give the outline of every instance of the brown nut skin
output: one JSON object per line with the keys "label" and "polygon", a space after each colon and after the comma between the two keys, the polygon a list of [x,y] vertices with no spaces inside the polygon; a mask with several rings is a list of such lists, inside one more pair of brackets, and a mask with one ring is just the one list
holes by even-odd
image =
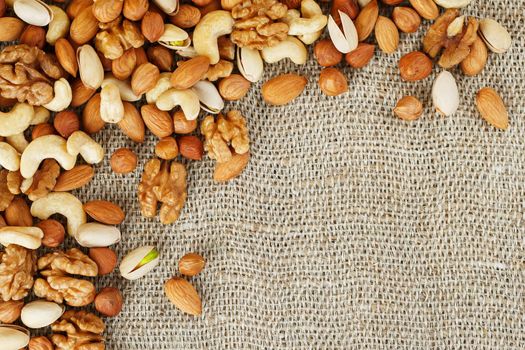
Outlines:
{"label": "brown nut skin", "polygon": [[337,24],[341,26],[341,21],[339,11],[345,13],[353,20],[356,18],[360,11],[360,8],[356,0],[334,0],[332,4],[331,14]]}
{"label": "brown nut skin", "polygon": [[5,208],[4,214],[6,223],[10,226],[33,226],[33,218],[30,212],[29,206],[25,200],[21,197],[15,197],[6,209]]}
{"label": "brown nut skin", "polygon": [[147,11],[142,20],[141,25],[141,29],[142,33],[147,40],[152,43],[157,41],[161,37],[164,32],[164,22],[162,16],[157,12],[151,11]]}
{"label": "brown nut skin", "polygon": [[130,173],[134,171],[137,165],[137,157],[135,153],[131,150],[127,148],[120,148],[115,151],[112,155],[110,159],[110,165],[112,169],[115,173],[122,174]]}
{"label": "brown nut skin", "polygon": [[330,67],[331,68],[326,68],[321,71],[319,79],[319,85],[323,93],[329,96],[335,96],[339,95],[348,91],[348,83],[346,78],[342,72],[336,68]]}
{"label": "brown nut skin", "polygon": [[200,255],[196,253],[188,253],[182,257],[179,261],[178,265],[180,273],[186,276],[194,276],[200,273],[203,269],[205,265],[205,259]]}
{"label": "brown nut skin", "polygon": [[172,51],[162,46],[158,45],[156,46],[152,46],[147,49],[147,54],[149,61],[158,67],[160,71],[170,72],[172,70],[173,62],[173,55]]}
{"label": "brown nut skin", "polygon": [[182,136],[177,139],[180,154],[185,158],[193,160],[201,160],[204,152],[203,147],[202,141],[198,137],[194,136]]}
{"label": "brown nut skin", "polygon": [[96,310],[102,314],[106,316],[112,317],[117,315],[121,312],[123,304],[123,299],[122,295],[118,289],[113,287],[106,287],[101,290],[96,296],[94,301]]}
{"label": "brown nut skin", "polygon": [[44,235],[42,239],[42,243],[44,246],[54,248],[59,246],[64,241],[65,237],[65,229],[63,225],[59,222],[53,219],[47,219],[40,222],[35,226],[39,227],[43,231]]}
{"label": "brown nut skin", "polygon": [[40,336],[36,337],[32,337],[28,345],[28,350],[54,350],[55,348],[52,343],[47,337],[43,336]]}
{"label": "brown nut skin", "polygon": [[433,65],[432,61],[427,55],[423,53],[418,51],[414,51],[405,55],[400,59],[399,64],[399,68],[401,77],[406,81],[416,81],[424,79],[429,76],[432,71]]}
{"label": "brown nut skin", "polygon": [[47,123],[42,123],[34,126],[34,127],[31,134],[32,140],[33,140],[39,137],[47,135],[55,134],[55,130],[53,126],[51,124]]}
{"label": "brown nut skin", "polygon": [[421,23],[421,18],[418,13],[413,8],[400,6],[399,7],[395,7],[392,13],[392,19],[396,25],[399,29],[401,31],[405,33],[413,33],[417,31]]}
{"label": "brown nut skin", "polygon": [[5,323],[9,324],[14,322],[19,319],[24,303],[22,300],[17,301],[13,300],[7,301],[0,301],[0,323]]}
{"label": "brown nut skin", "polygon": [[173,117],[173,122],[174,132],[177,134],[188,134],[196,130],[197,126],[197,120],[187,120],[182,110],[178,110],[174,112]]}
{"label": "brown nut skin", "polygon": [[142,19],[146,13],[149,7],[149,0],[124,0],[124,4],[122,12],[123,15],[130,20],[137,21]]}
{"label": "brown nut skin", "polygon": [[95,248],[89,248],[89,257],[97,264],[98,268],[98,275],[105,275],[111,273],[115,268],[117,264],[117,256],[115,252],[111,249],[106,247],[99,247]]}
{"label": "brown nut skin", "polygon": [[330,39],[324,39],[319,41],[315,45],[314,50],[314,54],[319,64],[324,67],[327,67],[336,65],[342,60],[343,54],[336,49],[334,45]]}
{"label": "brown nut skin", "polygon": [[188,4],[183,4],[179,6],[179,10],[176,15],[169,17],[170,21],[175,25],[181,28],[186,29],[191,28],[197,25],[201,18],[201,14],[198,8]]}
{"label": "brown nut skin", "polygon": [[53,122],[53,125],[56,131],[63,137],[67,139],[73,132],[80,130],[80,121],[78,115],[74,111],[66,110],[60,112],[56,114]]}
{"label": "brown nut skin", "polygon": [[177,142],[174,137],[169,136],[163,138],[156,144],[155,149],[155,153],[158,157],[162,159],[169,160],[176,158],[178,154],[178,147]]}
{"label": "brown nut skin", "polygon": [[[214,1],[212,0],[192,0],[192,2],[196,5],[200,7],[203,7],[208,5],[212,3]],[[220,2],[219,3],[220,5]]]}
{"label": "brown nut skin", "polygon": [[396,106],[393,111],[396,116],[403,120],[407,121],[411,121],[416,120],[422,115],[423,111],[423,106],[421,102],[417,98],[413,96],[406,96],[399,100]]}
{"label": "brown nut skin", "polygon": [[20,39],[20,44],[26,44],[30,46],[34,46],[40,49],[44,48],[46,42],[45,38],[46,32],[42,27],[32,25],[28,25],[21,34]]}
{"label": "brown nut skin", "polygon": [[230,76],[225,78],[221,79],[218,85],[218,89],[220,94],[225,100],[232,101],[239,100],[243,98],[248,92],[252,84],[240,74],[231,74]]}

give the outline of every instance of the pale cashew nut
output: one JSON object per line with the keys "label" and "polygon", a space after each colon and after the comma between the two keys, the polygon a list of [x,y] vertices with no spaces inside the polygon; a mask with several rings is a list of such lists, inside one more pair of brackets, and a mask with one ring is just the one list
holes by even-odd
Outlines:
{"label": "pale cashew nut", "polygon": [[79,153],[87,163],[92,164],[98,163],[102,161],[104,156],[104,150],[101,145],[92,139],[89,135],[82,131],[76,131],[72,134],[71,134],[67,140],[67,152],[72,156],[76,158]]}
{"label": "pale cashew nut", "polygon": [[[316,1],[312,0],[303,0],[301,3],[301,12],[303,17],[307,18],[311,18],[317,15],[323,15],[322,9]],[[322,34],[322,30],[316,32],[299,36],[300,40],[307,45],[314,43]]]}
{"label": "pale cashew nut", "polygon": [[69,106],[72,100],[72,90],[70,85],[68,81],[64,78],[60,78],[59,80],[55,81],[54,86],[54,98],[48,103],[43,106],[49,110],[57,112],[64,110]]}
{"label": "pale cashew nut", "polygon": [[18,103],[8,112],[0,112],[0,136],[6,137],[18,134],[23,132],[29,127],[34,116],[34,110],[32,106],[26,103]]}
{"label": "pale cashew nut", "polygon": [[183,112],[187,120],[195,120],[198,116],[200,109],[200,102],[198,96],[195,92],[190,89],[184,90],[178,90],[171,88],[160,95],[157,100],[156,103],[157,108],[164,111],[169,111],[176,106],[181,106]]}
{"label": "pale cashew nut", "polygon": [[209,12],[209,13],[204,16],[195,28],[193,35],[194,48],[199,55],[207,56],[210,60],[210,64],[217,64],[220,59],[219,50],[217,41],[218,37],[232,33],[234,21],[229,11],[219,10]]}
{"label": "pale cashew nut", "polygon": [[11,244],[15,244],[23,247],[29,249],[33,250],[38,249],[41,245],[41,241],[44,235],[42,230],[38,227],[22,226],[6,226],[1,228],[0,229],[0,242],[3,246],[7,246]]}
{"label": "pale cashew nut", "polygon": [[48,26],[48,29],[46,35],[46,41],[51,45],[55,45],[56,41],[60,38],[66,37],[69,31],[70,21],[66,13],[60,8],[51,4],[49,7],[53,14],[53,17],[51,21]]}
{"label": "pale cashew nut", "polygon": [[33,118],[31,122],[31,125],[35,125],[43,123],[45,123],[49,120],[50,116],[50,114],[49,110],[44,107],[40,106],[34,106],[34,114]]}
{"label": "pale cashew nut", "polygon": [[122,101],[133,102],[140,100],[141,96],[135,95],[131,87],[129,80],[124,80],[124,81],[116,79],[111,73],[107,73],[104,78],[101,85],[102,88],[109,84],[115,84],[118,88],[120,93],[120,97]]}
{"label": "pale cashew nut", "polygon": [[32,203],[30,211],[33,216],[38,218],[44,220],[57,213],[63,215],[67,220],[67,230],[69,234],[74,237],[76,236],[79,227],[86,222],[86,215],[84,211],[82,203],[73,195],[67,192],[50,192],[44,197],[37,200]]}
{"label": "pale cashew nut", "polygon": [[37,170],[41,162],[45,159],[52,158],[56,160],[65,170],[69,170],[73,168],[76,162],[76,157],[67,152],[66,143],[65,139],[57,135],[46,135],[34,139],[26,148],[22,154],[21,158],[20,169],[21,175],[25,178],[29,178],[33,176]]}
{"label": "pale cashew nut", "polygon": [[6,137],[6,142],[16,149],[19,153],[23,153],[25,149],[29,144],[29,143],[26,139],[24,134],[23,132],[18,134]]}
{"label": "pale cashew nut", "polygon": [[435,0],[435,3],[440,6],[444,8],[460,8],[465,7],[470,4],[472,0]]}
{"label": "pale cashew nut", "polygon": [[19,170],[20,166],[20,156],[16,149],[12,146],[5,142],[0,142],[0,166],[10,171],[15,171]]}
{"label": "pale cashew nut", "polygon": [[294,37],[288,36],[285,40],[276,45],[272,47],[268,47],[264,48],[261,52],[263,58],[265,62],[270,63],[274,63],[286,58],[289,58],[293,63],[298,64],[305,64],[307,60],[308,54],[307,49],[301,41]]}
{"label": "pale cashew nut", "polygon": [[124,115],[124,106],[121,99],[119,89],[116,85],[112,83],[108,83],[101,89],[100,96],[101,99],[100,104],[100,116],[103,121],[107,123],[118,123],[123,119]]}
{"label": "pale cashew nut", "polygon": [[289,29],[288,34],[290,35],[299,36],[308,34],[315,33],[323,29],[327,24],[328,20],[325,15],[317,15],[311,18],[298,18],[292,19],[289,25]]}
{"label": "pale cashew nut", "polygon": [[160,95],[167,90],[171,88],[171,84],[170,80],[171,76],[171,73],[167,72],[165,72],[160,74],[159,80],[157,82],[155,87],[146,92],[146,99],[149,105],[150,104],[154,104]]}

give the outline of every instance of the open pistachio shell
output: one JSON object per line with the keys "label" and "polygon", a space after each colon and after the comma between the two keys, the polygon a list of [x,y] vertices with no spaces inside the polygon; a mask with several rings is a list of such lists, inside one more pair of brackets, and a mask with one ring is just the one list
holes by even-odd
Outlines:
{"label": "open pistachio shell", "polygon": [[49,24],[53,18],[53,13],[47,4],[39,0],[18,0],[14,3],[13,7],[15,14],[26,23],[37,26],[45,26]]}
{"label": "open pistachio shell", "polygon": [[246,47],[237,47],[237,65],[239,70],[244,77],[248,80],[252,82],[256,82],[260,80],[262,76],[264,69],[264,64],[259,51]]}
{"label": "open pistachio shell", "polygon": [[217,89],[214,84],[208,81],[203,80],[196,83],[192,88],[192,89],[197,95],[199,99],[201,108],[206,111],[213,114],[218,114],[224,107],[224,102]]}
{"label": "open pistachio shell", "polygon": [[29,344],[30,338],[30,334],[28,330],[20,326],[1,324],[0,327],[0,332],[1,346],[2,350],[18,350],[24,348]]}
{"label": "open pistachio shell", "polygon": [[159,44],[173,50],[180,50],[186,48],[191,44],[191,40],[188,33],[182,29],[172,24],[164,24],[164,32],[162,36],[158,40]]}
{"label": "open pistachio shell", "polygon": [[330,37],[336,49],[342,53],[348,53],[356,49],[359,43],[357,31],[355,26],[352,20],[346,13],[339,11],[339,13],[343,30],[340,29],[331,15],[329,16],[328,23],[328,29]]}
{"label": "open pistachio shell", "polygon": [[510,48],[512,44],[512,40],[510,35],[506,29],[500,24],[496,21],[492,19],[485,19],[480,22],[478,31],[481,37],[491,51],[497,53],[504,53]]}
{"label": "open pistachio shell", "polygon": [[57,304],[53,302],[42,300],[38,300],[29,303],[24,306],[21,311],[21,320],[27,327],[35,329],[45,327],[50,325],[61,317],[65,310],[64,306]]}
{"label": "open pistachio shell", "polygon": [[135,280],[142,277],[155,268],[159,261],[159,254],[154,246],[143,246],[132,251],[127,254],[123,259],[119,267],[121,275],[125,278],[129,280]]}
{"label": "open pistachio shell", "polygon": [[162,11],[171,16],[175,15],[178,12],[179,8],[179,0],[155,0],[153,1]]}

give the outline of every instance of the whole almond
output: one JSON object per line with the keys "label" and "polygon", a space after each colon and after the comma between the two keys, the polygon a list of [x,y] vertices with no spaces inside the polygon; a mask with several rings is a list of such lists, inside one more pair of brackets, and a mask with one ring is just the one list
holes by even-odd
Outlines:
{"label": "whole almond", "polygon": [[191,87],[200,80],[204,78],[208,70],[210,65],[210,61],[208,57],[204,56],[197,56],[181,63],[173,73],[170,79],[172,86],[176,89],[182,90],[187,89]]}
{"label": "whole almond", "polygon": [[199,296],[196,290],[189,282],[184,279],[180,278],[172,278],[166,282],[164,287],[166,296],[167,296],[171,303],[184,312],[193,315],[200,315],[202,312],[202,304]]}
{"label": "whole almond", "polygon": [[342,53],[338,51],[330,39],[325,39],[318,41],[315,45],[314,50],[314,54],[320,66],[327,67],[337,65],[342,59]]}
{"label": "whole almond", "polygon": [[122,209],[116,204],[112,202],[104,200],[91,200],[84,204],[83,208],[86,213],[95,220],[101,223],[112,225],[118,225],[125,219],[125,215]]}
{"label": "whole almond", "polygon": [[203,147],[202,141],[198,137],[194,136],[182,136],[177,138],[178,146],[180,154],[185,158],[195,160],[201,160],[204,152]]}
{"label": "whole almond", "polygon": [[430,58],[425,54],[419,51],[415,51],[405,55],[400,59],[399,64],[400,73],[402,78],[407,81],[416,81],[424,79],[429,76],[432,71],[432,66],[433,64]]}
{"label": "whole almond", "polygon": [[137,157],[135,153],[131,150],[127,148],[118,148],[111,156],[110,161],[110,165],[112,169],[115,173],[122,174],[126,174],[134,171],[137,165]]}
{"label": "whole almond", "polygon": [[411,96],[406,96],[399,100],[396,106],[393,111],[395,115],[404,120],[409,121],[415,120],[419,118],[423,112],[423,106],[421,102],[415,97]]}
{"label": "whole almond", "polygon": [[174,159],[178,154],[178,147],[177,142],[174,137],[169,136],[164,138],[163,138],[156,144],[155,149],[155,153],[158,157],[162,159],[169,160]]}
{"label": "whole almond", "polygon": [[198,8],[194,6],[187,4],[181,4],[178,12],[174,16],[170,16],[169,18],[171,22],[178,27],[185,29],[191,28],[197,25],[201,18],[201,14]]}
{"label": "whole almond", "polygon": [[55,130],[53,126],[49,123],[41,123],[34,126],[31,135],[32,140],[33,140],[39,137],[47,135],[55,134]]}
{"label": "whole almond", "polygon": [[25,200],[21,197],[15,197],[11,202],[4,212],[4,217],[7,225],[12,226],[33,226],[33,218],[30,212],[29,207]]}
{"label": "whole almond", "polygon": [[76,77],[78,70],[78,65],[76,57],[75,51],[69,41],[64,38],[59,38],[55,43],[55,54],[59,63],[64,69],[67,72],[73,76]]}
{"label": "whole almond", "polygon": [[172,70],[173,62],[173,55],[172,51],[160,45],[155,45],[157,46],[152,46],[147,49],[147,55],[150,62],[158,67],[160,71],[170,72]]}
{"label": "whole almond", "polygon": [[230,76],[225,78],[221,79],[218,85],[218,89],[221,96],[226,100],[233,101],[242,99],[248,92],[250,88],[251,83],[240,74],[231,74]]}
{"label": "whole almond", "polygon": [[42,50],[46,42],[45,38],[46,32],[42,27],[32,25],[28,25],[21,34],[19,43],[37,47]]}
{"label": "whole almond", "polygon": [[379,8],[376,0],[372,0],[361,10],[354,23],[358,34],[358,41],[364,41],[369,37],[373,30],[376,22],[379,15]]}
{"label": "whole almond", "polygon": [[79,14],[75,17],[71,23],[70,30],[70,37],[77,45],[81,45],[86,43],[90,41],[97,34],[98,30],[98,21],[93,14],[91,5],[82,9]]}
{"label": "whole almond", "polygon": [[14,17],[0,17],[0,28],[3,28],[0,31],[0,42],[7,41],[13,41],[19,39],[25,27],[25,23],[19,19]]}
{"label": "whole almond", "polygon": [[301,94],[307,84],[307,80],[305,77],[290,73],[277,76],[264,83],[262,87],[262,95],[266,103],[273,105],[283,105],[289,103]]}
{"label": "whole almond", "polygon": [[55,116],[53,123],[55,130],[63,137],[67,139],[72,133],[80,129],[80,121],[78,115],[74,111],[68,110],[58,112]]}
{"label": "whole almond", "polygon": [[92,9],[93,13],[97,20],[101,22],[106,23],[110,22],[114,20],[121,14],[124,2],[123,0],[98,0],[94,2]]}
{"label": "whole almond", "polygon": [[111,273],[117,265],[117,256],[115,252],[111,249],[106,247],[100,247],[95,248],[89,248],[89,257],[97,264],[98,268],[98,275],[105,275]]}
{"label": "whole almond", "polygon": [[4,301],[0,300],[0,323],[4,323],[9,324],[13,323],[19,319],[24,304],[23,300],[14,301],[16,300]]}
{"label": "whole almond", "polygon": [[329,96],[335,96],[339,95],[348,91],[348,83],[346,78],[342,72],[338,69],[333,67],[329,67],[323,69],[320,74],[319,79],[319,86],[323,93]]}
{"label": "whole almond", "polygon": [[123,15],[130,20],[137,21],[143,18],[147,11],[149,7],[149,0],[124,0]]}
{"label": "whole almond", "polygon": [[197,127],[197,120],[187,120],[182,110],[178,110],[174,112],[173,117],[173,122],[174,132],[177,134],[188,134],[194,131]]}
{"label": "whole almond", "polygon": [[371,59],[373,58],[375,50],[375,46],[373,44],[365,43],[359,43],[356,49],[346,54],[345,57],[346,62],[352,67],[357,69],[362,68],[368,65]]}
{"label": "whole almond", "polygon": [[57,247],[64,241],[65,237],[65,230],[63,225],[59,222],[53,219],[47,219],[39,222],[36,226],[40,228],[43,231],[44,235],[42,239],[42,245],[53,248]]}
{"label": "whole almond", "polygon": [[439,15],[439,10],[437,6],[433,0],[409,0],[410,3],[414,9],[418,12],[420,16],[428,20],[435,20]]}
{"label": "whole almond", "polygon": [[131,86],[133,91],[135,95],[139,96],[153,88],[156,84],[160,76],[160,72],[158,68],[154,65],[150,63],[144,63],[137,67],[133,73],[131,80]]}
{"label": "whole almond", "polygon": [[96,90],[88,87],[84,85],[81,79],[76,79],[71,86],[72,92],[72,96],[71,107],[77,107],[82,105],[88,101],[95,93]]}
{"label": "whole almond", "polygon": [[73,19],[78,16],[79,13],[84,9],[88,7],[93,4],[93,0],[74,0],[70,1],[67,7],[66,12],[69,18]]}
{"label": "whole almond", "polygon": [[82,118],[82,122],[83,130],[89,134],[93,134],[99,131],[104,127],[105,123],[102,119],[100,115],[100,102],[101,104],[100,92],[91,97],[83,110]]}
{"label": "whole almond", "polygon": [[399,33],[397,28],[394,22],[388,18],[383,16],[379,16],[376,22],[375,29],[375,36],[378,43],[379,48],[384,52],[390,54],[395,52],[399,44]]}
{"label": "whole almond", "polygon": [[116,78],[120,80],[124,80],[131,76],[136,65],[136,55],[135,50],[132,48],[125,51],[122,56],[112,61],[111,66],[111,70],[113,74]]}
{"label": "whole almond", "polygon": [[29,342],[28,346],[28,350],[53,350],[55,349],[53,343],[45,336],[38,336],[36,337],[32,337]]}
{"label": "whole almond", "polygon": [[78,165],[70,170],[65,171],[60,174],[58,178],[55,186],[54,191],[61,192],[70,191],[74,189],[80,188],[90,182],[94,175],[94,171],[92,166],[88,165]]}
{"label": "whole almond", "polygon": [[161,37],[164,32],[164,22],[162,17],[159,13],[152,11],[147,11],[142,19],[141,25],[141,29],[142,33],[147,40],[151,42],[155,42]]}
{"label": "whole almond", "polygon": [[145,127],[144,122],[141,116],[136,107],[132,104],[128,102],[123,102],[124,108],[124,116],[122,120],[118,124],[119,128],[134,142],[143,143],[145,136]]}
{"label": "whole almond", "polygon": [[509,117],[504,103],[502,99],[497,92],[493,89],[489,87],[485,87],[480,90],[477,94],[476,99],[476,105],[478,110],[481,115],[488,123],[497,128],[502,130],[506,130],[509,125]]}
{"label": "whole almond", "polygon": [[250,158],[250,154],[248,152],[243,154],[233,154],[232,158],[228,161],[219,163],[216,164],[213,178],[217,182],[223,182],[228,181],[240,175],[248,164]]}
{"label": "whole almond", "polygon": [[178,263],[179,271],[182,274],[186,276],[194,276],[200,273],[203,269],[205,265],[205,259],[200,255],[196,253],[188,253],[181,258]]}
{"label": "whole almond", "polygon": [[141,114],[145,124],[148,129],[155,135],[160,138],[164,137],[169,136],[173,133],[173,122],[168,112],[159,110],[155,105],[149,104],[151,105],[143,105],[141,108]]}
{"label": "whole almond", "polygon": [[396,25],[402,32],[407,33],[413,33],[417,31],[421,23],[421,18],[417,12],[413,9],[409,7],[399,6],[395,7],[392,13],[392,19]]}
{"label": "whole almond", "polygon": [[468,76],[474,76],[480,73],[484,68],[487,62],[488,56],[488,50],[486,45],[483,40],[478,36],[470,48],[470,52],[468,56],[459,64],[464,74]]}

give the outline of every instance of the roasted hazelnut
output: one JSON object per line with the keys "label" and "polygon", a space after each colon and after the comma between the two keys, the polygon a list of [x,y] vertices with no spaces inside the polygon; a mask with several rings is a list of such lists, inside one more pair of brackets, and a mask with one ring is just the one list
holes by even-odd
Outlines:
{"label": "roasted hazelnut", "polygon": [[55,116],[53,123],[55,130],[63,137],[67,139],[72,133],[80,129],[80,121],[78,116],[75,112],[68,110],[57,113]]}
{"label": "roasted hazelnut", "polygon": [[339,95],[348,91],[348,83],[346,78],[341,71],[335,68],[326,68],[321,71],[319,79],[319,85],[321,89],[326,95],[331,96],[335,96]]}
{"label": "roasted hazelnut", "polygon": [[59,222],[53,219],[47,219],[40,222],[35,226],[39,227],[43,231],[44,235],[42,239],[42,244],[47,247],[56,247],[60,245],[64,241],[65,237],[65,230],[63,225]]}
{"label": "roasted hazelnut", "polygon": [[96,310],[102,314],[106,316],[116,316],[121,312],[123,304],[123,300],[122,295],[118,289],[113,287],[106,287],[101,290],[96,297],[94,301]]}
{"label": "roasted hazelnut", "polygon": [[337,65],[341,61],[343,56],[341,52],[338,51],[330,39],[324,39],[317,42],[314,48],[314,53],[320,65],[326,67]]}
{"label": "roasted hazelnut", "polygon": [[178,154],[178,147],[177,142],[174,137],[169,136],[163,138],[159,141],[155,147],[155,153],[158,157],[162,159],[169,160],[174,159]]}
{"label": "roasted hazelnut", "polygon": [[112,169],[115,173],[124,174],[134,171],[137,165],[137,157],[135,153],[131,150],[127,148],[120,148],[115,151],[112,155],[110,159],[110,164]]}
{"label": "roasted hazelnut", "polygon": [[98,275],[103,275],[108,274],[112,272],[116,266],[117,262],[117,256],[115,252],[111,249],[106,247],[99,247],[95,248],[90,248],[89,253],[89,257],[97,264],[98,268]]}
{"label": "roasted hazelnut", "polygon": [[178,110],[173,114],[173,118],[174,132],[177,134],[188,134],[194,131],[197,127],[197,120],[187,120],[182,110]]}

